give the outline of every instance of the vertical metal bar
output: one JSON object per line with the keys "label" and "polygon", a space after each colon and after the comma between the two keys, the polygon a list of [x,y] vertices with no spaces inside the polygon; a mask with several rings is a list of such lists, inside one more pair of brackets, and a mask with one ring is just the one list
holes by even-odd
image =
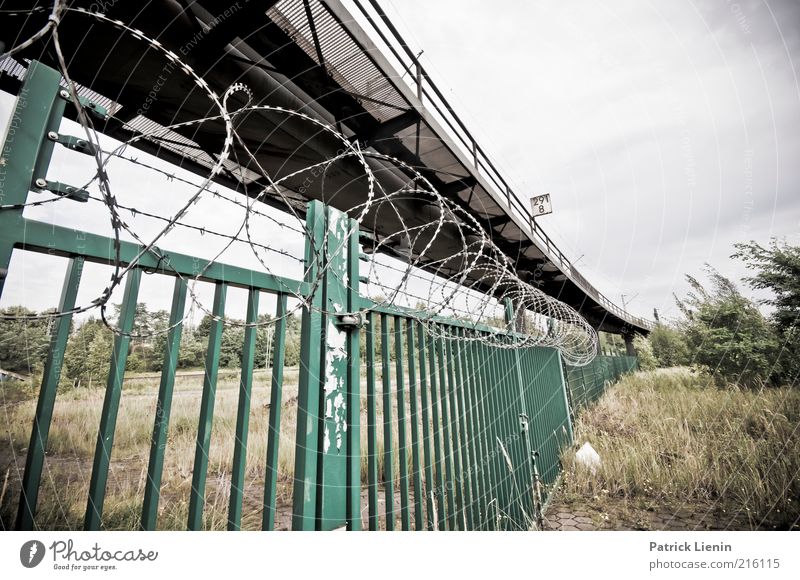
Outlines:
{"label": "vertical metal bar", "polygon": [[403,530],[410,530],[409,488],[408,467],[408,457],[406,435],[406,418],[405,385],[403,369],[403,337],[401,319],[397,314],[394,318],[394,337],[396,372],[397,399],[398,405],[398,436],[399,458],[399,472],[401,515],[401,526]]}
{"label": "vertical metal bar", "polygon": [[66,102],[58,96],[61,76],[59,72],[36,61],[30,61],[21,88],[16,98],[14,109],[7,125],[0,156],[0,205],[21,205],[15,209],[8,208],[0,212],[0,297],[2,293],[14,245],[24,240],[23,205],[27,199],[29,191],[35,184],[36,178],[45,178],[54,144],[47,136],[48,131],[58,131]]}
{"label": "vertical metal bar", "polygon": [[[72,318],[72,314],[65,314],[55,319],[50,338],[48,352],[43,371],[42,381],[33,422],[31,435],[27,453],[16,523],[16,530],[33,530],[44,459],[59,381]],[[74,307],[84,263],[83,258],[77,257],[69,260],[58,306],[58,312],[70,312]]]}
{"label": "vertical metal bar", "polygon": [[262,515],[262,529],[270,531],[274,529],[276,507],[276,494],[278,474],[278,463],[281,433],[282,397],[282,392],[286,339],[287,317],[287,295],[282,293],[277,296],[276,314],[274,328],[272,370],[271,375],[270,404],[268,426],[268,433],[263,510]]}
{"label": "vertical metal bar", "polygon": [[[348,517],[348,506],[353,507],[348,488],[349,475],[348,466],[352,464],[349,459],[347,424],[349,391],[347,382],[352,369],[348,361],[348,336],[358,338],[357,332],[338,324],[338,313],[353,302],[345,284],[348,274],[348,248],[352,240],[347,236],[358,236],[357,225],[349,220],[345,214],[331,207],[325,207],[327,219],[325,249],[323,256],[325,269],[323,277],[324,304],[322,341],[323,352],[320,364],[321,370],[321,402],[319,462],[317,484],[317,528],[323,530],[329,530],[352,526],[353,521]],[[352,411],[358,411],[358,403]]]}
{"label": "vertical metal bar", "polygon": [[128,272],[126,282],[118,325],[119,334],[115,336],[114,344],[104,400],[94,459],[84,524],[85,530],[100,530],[106,486],[124,375],[130,343],[130,335],[133,326],[141,277],[141,269],[135,268]]}
{"label": "vertical metal bar", "polygon": [[215,285],[215,290],[212,313],[213,318],[211,322],[206,357],[195,455],[187,525],[189,530],[200,530],[203,526],[203,514],[205,498],[205,490],[211,438],[222,333],[223,334],[227,283],[218,281]]}
{"label": "vertical metal bar", "polygon": [[[347,475],[347,494],[346,509],[347,529],[355,531],[362,529],[361,510],[361,395],[360,328],[349,328],[347,335],[347,347],[346,398],[347,402],[346,417]],[[355,313],[360,310],[359,281],[360,248],[359,243],[359,223],[355,220],[348,220],[349,226],[347,233],[347,252],[346,263],[347,275],[346,290],[348,312]]]}
{"label": "vertical metal bar", "polygon": [[382,385],[383,403],[382,407],[384,439],[384,474],[385,496],[386,530],[390,531],[394,530],[394,498],[392,432],[392,411],[390,365],[390,345],[388,323],[388,315],[384,314],[381,318],[381,345],[382,367]]}
{"label": "vertical metal bar", "polygon": [[482,452],[481,470],[484,475],[484,520],[483,527],[487,530],[492,529],[491,525],[494,518],[491,508],[494,492],[494,480],[493,452],[494,446],[491,440],[491,422],[488,410],[490,384],[487,380],[487,368],[486,343],[478,342],[475,346],[474,356],[476,377],[478,381],[476,393],[480,425],[479,436]]}
{"label": "vertical metal bar", "polygon": [[422,72],[422,68],[419,62],[417,61],[415,62],[416,72],[417,96],[418,100],[422,101],[423,95],[422,79],[423,77]]}
{"label": "vertical metal bar", "polygon": [[[503,488],[505,468],[498,443],[499,436],[501,432],[501,426],[497,393],[499,389],[499,383],[497,369],[497,361],[495,355],[497,348],[493,346],[487,346],[487,371],[489,388],[488,393],[488,413],[490,429],[490,447],[492,451],[493,483],[493,499],[496,503],[496,511],[504,512],[505,507],[503,501]],[[496,520],[494,530],[500,529]]]}
{"label": "vertical metal bar", "polygon": [[415,353],[416,346],[414,328],[416,322],[412,319],[407,319],[407,332],[408,366],[412,447],[412,479],[414,495],[414,530],[421,530],[425,528],[425,524],[423,520],[423,493],[421,473],[421,462],[419,446],[419,411]]}
{"label": "vertical metal bar", "polygon": [[501,444],[506,435],[505,409],[503,405],[503,383],[505,370],[500,359],[500,347],[494,347],[490,349],[491,363],[490,367],[494,378],[492,392],[491,390],[493,411],[494,439],[493,444],[497,450],[497,499],[503,515],[507,518],[509,505],[508,496],[508,468],[501,448]]}
{"label": "vertical metal bar", "polygon": [[429,345],[428,349],[430,366],[431,398],[432,410],[432,435],[434,443],[434,454],[436,466],[436,484],[433,492],[435,517],[437,530],[443,530],[445,526],[445,510],[444,493],[445,489],[442,450],[440,442],[441,428],[439,405],[439,399],[437,395],[437,364],[436,341],[433,333],[429,332],[428,337]]}
{"label": "vertical metal bar", "polygon": [[519,510],[522,514],[521,527],[528,530],[532,523],[532,504],[529,504],[528,484],[532,481],[532,467],[529,461],[529,454],[525,452],[525,447],[523,425],[523,416],[527,416],[526,408],[523,391],[525,383],[521,367],[521,348],[513,348],[508,357],[516,372],[511,378],[516,387],[511,390],[513,431],[516,435],[513,444],[516,490],[516,502],[519,506]]}
{"label": "vertical metal bar", "polygon": [[378,494],[377,425],[376,383],[375,362],[375,312],[369,311],[367,315],[366,337],[365,344],[367,372],[367,431],[368,453],[368,517],[369,529],[373,531],[378,530],[379,517],[378,512]]}
{"label": "vertical metal bar", "polygon": [[488,451],[484,435],[487,425],[483,409],[485,388],[483,384],[480,364],[478,360],[478,354],[481,344],[474,341],[470,344],[469,352],[470,372],[472,379],[470,386],[471,401],[474,409],[473,418],[473,431],[476,444],[476,465],[477,473],[480,484],[480,496],[481,500],[478,524],[478,529],[488,529],[488,504],[490,500],[488,495],[489,477],[488,460],[489,462]]}
{"label": "vertical metal bar", "polygon": [[431,450],[431,431],[427,379],[427,371],[425,353],[425,333],[423,323],[419,321],[418,328],[419,366],[420,372],[420,395],[422,411],[422,426],[423,430],[422,437],[424,467],[425,471],[426,525],[428,529],[433,530],[435,523],[433,501],[433,493],[436,486],[434,478],[433,462]]}
{"label": "vertical metal bar", "polygon": [[562,387],[563,396],[566,413],[566,420],[568,435],[568,441],[570,445],[574,438],[574,434],[572,422],[570,415],[569,403],[566,388],[566,384],[564,372],[563,362],[560,351],[556,351],[556,355],[558,359],[558,364]]}
{"label": "vertical metal bar", "polygon": [[498,383],[498,393],[501,427],[501,434],[500,438],[505,452],[503,458],[505,501],[505,510],[509,518],[509,524],[514,525],[519,521],[516,502],[514,500],[515,480],[513,471],[514,465],[508,466],[509,459],[513,458],[512,441],[512,426],[510,418],[511,400],[509,395],[511,378],[515,375],[513,367],[508,362],[508,350],[502,347],[498,347],[496,354],[500,376]]}
{"label": "vertical metal bar", "polygon": [[322,265],[326,229],[325,208],[321,202],[313,201],[308,204],[306,224],[309,235],[306,241],[305,260],[306,273],[305,281],[314,284],[309,307],[304,308],[301,330],[301,348],[298,396],[292,526],[292,530],[312,530],[316,528],[318,454],[320,429],[319,420],[321,393],[323,316],[321,311],[324,303],[322,280],[316,280]]}
{"label": "vertical metal bar", "polygon": [[452,445],[449,421],[449,415],[447,407],[447,394],[446,371],[447,362],[444,355],[443,338],[439,337],[436,341],[437,353],[437,357],[440,363],[439,369],[440,398],[442,421],[442,441],[444,454],[445,474],[445,481],[444,492],[446,497],[447,507],[447,517],[448,529],[452,531],[456,529],[456,515],[455,496],[453,486]]}
{"label": "vertical metal bar", "polygon": [[140,526],[142,530],[155,530],[157,522],[161,483],[171,410],[172,398],[180,347],[187,289],[186,280],[180,277],[175,278],[166,343],[153,429],[142,513]]}
{"label": "vertical metal bar", "polygon": [[[448,401],[450,412],[450,421],[452,448],[452,454],[454,469],[452,482],[455,489],[455,519],[458,529],[465,530],[466,526],[464,510],[465,510],[463,483],[464,475],[462,470],[460,433],[459,426],[459,417],[462,411],[457,404],[455,392],[456,386],[454,379],[454,369],[456,362],[453,353],[453,339],[448,339],[444,346],[448,363],[447,381]],[[454,332],[451,328],[449,332]]]}
{"label": "vertical metal bar", "polygon": [[456,392],[461,412],[459,416],[462,439],[462,471],[465,475],[465,507],[468,530],[475,530],[479,517],[477,513],[478,503],[478,489],[475,474],[476,461],[472,422],[473,410],[469,395],[469,384],[471,380],[466,363],[465,351],[469,344],[466,340],[463,329],[457,329],[456,354],[457,363],[456,370]]}
{"label": "vertical metal bar", "polygon": [[535,368],[532,362],[532,353],[535,351],[531,348],[524,348],[520,354],[520,358],[521,368],[524,380],[522,395],[528,417],[527,424],[522,434],[523,438],[523,451],[525,455],[525,459],[529,466],[525,492],[529,502],[532,517],[536,518],[535,506],[536,502],[534,484],[534,477],[535,469],[533,451],[534,449],[531,443],[531,419],[532,409],[530,405],[530,398],[529,394],[534,385],[535,375]]}
{"label": "vertical metal bar", "polygon": [[258,288],[250,288],[248,292],[248,298],[242,355],[234,449],[231,477],[228,523],[228,530],[239,530],[241,525],[242,506],[247,450],[251,394],[253,385],[253,371],[257,333],[259,294]]}

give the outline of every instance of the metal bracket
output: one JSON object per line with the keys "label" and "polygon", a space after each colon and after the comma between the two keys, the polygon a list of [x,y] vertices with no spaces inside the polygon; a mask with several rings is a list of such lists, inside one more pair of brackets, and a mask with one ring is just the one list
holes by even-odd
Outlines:
{"label": "metal bracket", "polygon": [[95,156],[97,152],[97,149],[94,144],[84,139],[69,135],[62,135],[52,131],[48,133],[48,138],[53,141],[57,142],[70,149],[91,156]]}
{"label": "metal bracket", "polygon": [[529,424],[529,420],[528,416],[524,413],[520,413],[519,418],[521,429],[523,433],[527,433],[528,431]]}
{"label": "metal bracket", "polygon": [[348,313],[335,315],[334,325],[340,328],[347,329],[363,328],[365,321],[365,317],[362,312],[357,312],[353,313]]}
{"label": "metal bracket", "polygon": [[50,181],[40,178],[35,181],[35,187],[39,190],[45,190],[78,202],[87,202],[89,198],[89,194],[88,191],[56,181]]}
{"label": "metal bracket", "polygon": [[[85,97],[78,95],[78,99],[80,103],[89,114],[99,120],[104,121],[108,120],[109,116],[108,110],[104,107],[91,101]],[[67,101],[71,101],[70,92],[66,89],[61,89],[59,92],[59,96]]]}

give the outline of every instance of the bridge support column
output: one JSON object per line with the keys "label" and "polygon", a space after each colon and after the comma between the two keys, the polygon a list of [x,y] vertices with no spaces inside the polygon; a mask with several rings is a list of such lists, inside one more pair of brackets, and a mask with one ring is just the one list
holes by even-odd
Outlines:
{"label": "bridge support column", "polygon": [[626,334],[623,335],[625,343],[626,351],[627,356],[637,356],[637,354],[633,344],[634,334]]}

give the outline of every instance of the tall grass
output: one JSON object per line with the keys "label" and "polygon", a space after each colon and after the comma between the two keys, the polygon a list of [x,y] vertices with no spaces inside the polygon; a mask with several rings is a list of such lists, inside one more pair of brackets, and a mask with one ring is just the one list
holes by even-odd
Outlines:
{"label": "tall grass", "polygon": [[[41,530],[78,529],[82,526],[104,394],[104,389],[81,387],[58,394],[50,430],[36,520]],[[128,373],[124,382],[116,429],[102,525],[107,529],[135,529],[139,526],[159,380],[158,375]],[[158,524],[160,529],[186,529],[203,377],[196,374],[176,378],[165,457]],[[217,385],[209,461],[204,521],[206,529],[226,529],[238,400],[239,375],[235,372],[220,373]],[[0,415],[5,431],[0,442],[0,528],[10,528],[14,520],[31,427],[36,406],[36,389],[31,386],[24,392],[10,384],[0,384]],[[256,373],[251,396],[242,529],[260,529],[263,504],[271,376],[267,373]],[[290,526],[297,405],[297,369],[287,367],[284,378],[278,468],[276,528]],[[376,461],[379,481],[384,477],[383,408],[380,392],[381,375],[378,371],[377,429],[378,433]],[[391,416],[394,486],[399,487],[398,416],[397,396],[393,391]],[[362,481],[367,482],[368,472],[365,377],[362,377],[361,454]],[[406,437],[410,447],[410,394],[406,391]],[[408,452],[408,474],[412,476],[412,457]]]}
{"label": "tall grass", "polygon": [[[608,391],[595,406],[585,412],[576,423],[576,445],[562,457],[565,471],[561,492],[566,498],[607,497],[630,501],[646,499],[654,504],[679,506],[694,501],[708,502],[725,509],[734,517],[744,517],[754,526],[763,525],[765,521],[783,527],[791,526],[800,515],[800,388],[741,389],[734,386],[717,388],[709,377],[681,368],[636,373],[625,377]],[[587,440],[603,458],[595,475],[575,461],[575,450]]]}

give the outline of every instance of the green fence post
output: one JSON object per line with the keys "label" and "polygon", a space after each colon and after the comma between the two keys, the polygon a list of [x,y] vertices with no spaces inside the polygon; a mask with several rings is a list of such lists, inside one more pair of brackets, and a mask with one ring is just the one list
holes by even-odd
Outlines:
{"label": "green fence post", "polygon": [[384,477],[385,497],[386,531],[394,531],[394,494],[393,463],[392,422],[392,408],[390,362],[390,335],[388,325],[388,315],[384,313],[381,317],[381,347],[382,369],[382,410],[384,443]]}
{"label": "green fence post", "polygon": [[437,395],[437,357],[441,365],[441,357],[436,355],[436,341],[433,333],[428,331],[428,347],[431,390],[432,422],[432,435],[434,442],[434,452],[436,467],[436,480],[433,493],[436,530],[443,530],[445,522],[445,488],[442,449],[440,440],[442,428],[439,407],[439,399]]}
{"label": "green fence post", "polygon": [[[361,510],[361,394],[360,327],[351,327],[347,334],[347,375],[346,379],[347,407],[346,411],[347,477],[347,498],[346,514],[348,530],[357,531],[362,529]],[[347,279],[346,287],[348,312],[355,313],[360,310],[361,299],[359,293],[360,267],[359,223],[351,218],[347,235],[347,253],[346,257]]]}
{"label": "green fence post", "polygon": [[[468,529],[465,512],[464,473],[462,468],[460,416],[464,411],[457,405],[456,389],[458,384],[454,378],[454,369],[456,369],[456,361],[453,351],[453,340],[448,338],[444,346],[448,363],[447,381],[448,391],[448,403],[450,410],[450,421],[453,464],[454,468],[452,482],[455,489],[455,517],[457,528],[463,530]],[[448,331],[453,333],[453,328]]]}
{"label": "green fence post", "polygon": [[[57,318],[53,327],[43,374],[26,460],[16,524],[16,530],[32,530],[33,528],[44,459],[60,376],[72,318],[72,314],[66,314]],[[84,262],[82,257],[69,260],[59,303],[59,312],[69,312],[74,308]]]}
{"label": "green fence post", "polygon": [[471,429],[467,427],[471,412],[464,394],[468,379],[462,353],[463,329],[455,329],[456,339],[454,345],[456,378],[455,385],[455,395],[460,413],[458,417],[460,434],[461,475],[464,489],[463,507],[465,514],[465,529],[470,530],[474,529],[475,522],[474,511],[477,504],[476,496],[477,492],[474,483],[474,459],[473,446],[470,440]]}
{"label": "green fence post", "polygon": [[428,530],[433,530],[437,523],[434,517],[434,490],[436,486],[434,475],[434,469],[431,448],[431,436],[430,413],[427,379],[427,371],[425,351],[425,332],[423,323],[418,321],[418,338],[420,381],[420,395],[422,411],[422,435],[423,455],[425,474],[425,484],[424,488],[426,509],[426,525]]}
{"label": "green fence post", "polygon": [[447,383],[446,378],[448,362],[444,355],[443,340],[441,336],[436,340],[437,357],[439,361],[439,382],[440,388],[439,392],[440,398],[442,425],[442,438],[445,472],[445,485],[443,491],[446,497],[447,511],[446,519],[448,526],[448,530],[455,530],[457,521],[454,488],[452,452],[452,445],[447,404]]}
{"label": "green fence post", "polygon": [[403,369],[403,348],[402,344],[403,338],[401,317],[396,315],[394,319],[394,336],[396,379],[398,410],[398,447],[401,519],[401,526],[403,530],[410,530],[409,488],[408,467],[408,459],[406,431],[406,418],[405,385]]}
{"label": "green fence post", "polygon": [[314,530],[316,521],[318,448],[320,430],[319,421],[322,369],[322,347],[321,340],[323,325],[322,309],[323,305],[323,281],[316,278],[324,266],[323,259],[326,225],[324,204],[315,200],[308,204],[306,222],[307,236],[305,253],[306,281],[315,285],[309,298],[311,306],[303,309],[301,331],[301,348],[298,397],[292,525],[292,530]]}
{"label": "green fence post", "polygon": [[378,500],[379,496],[378,481],[377,432],[377,408],[376,385],[375,358],[375,314],[372,310],[367,315],[365,342],[367,381],[367,433],[368,455],[368,519],[369,529],[373,531],[378,530],[379,515],[378,510]]}
{"label": "green fence post", "polygon": [[216,282],[212,313],[214,318],[211,323],[206,356],[203,388],[201,397],[199,421],[193,470],[192,485],[189,504],[188,525],[188,530],[201,530],[203,525],[203,514],[205,499],[205,492],[213,419],[222,334],[223,332],[227,286],[226,282]]}
{"label": "green fence post", "polygon": [[415,355],[416,345],[414,327],[416,323],[413,319],[407,319],[408,374],[410,403],[411,434],[412,446],[412,478],[414,497],[414,530],[421,530],[425,528],[423,517],[423,493],[421,471],[421,462],[419,444],[419,415],[418,390]]}
{"label": "green fence post", "polygon": [[248,298],[242,355],[236,427],[234,445],[234,453],[231,474],[228,525],[228,530],[239,530],[241,525],[242,507],[247,450],[247,443],[249,427],[250,404],[253,385],[253,371],[257,333],[259,294],[258,288],[250,288],[248,292]]}
{"label": "green fence post", "polygon": [[274,530],[276,507],[276,497],[278,473],[278,462],[281,436],[282,392],[286,338],[287,318],[288,314],[287,305],[287,295],[282,293],[277,296],[273,349],[268,436],[265,473],[265,480],[262,522],[262,530]]}
{"label": "green fence post", "polygon": [[480,372],[477,362],[476,354],[479,344],[473,340],[467,344],[468,391],[469,399],[468,405],[472,408],[471,428],[472,438],[475,448],[475,455],[473,465],[478,485],[478,502],[475,520],[476,527],[481,530],[486,529],[487,521],[487,471],[488,467],[486,464],[487,456],[483,434],[486,424],[482,416],[483,394]]}
{"label": "green fence post", "polygon": [[121,394],[136,308],[142,270],[135,268],[128,272],[118,324],[120,334],[115,335],[114,344],[101,417],[94,458],[84,525],[86,530],[99,530],[101,525],[104,500]]}
{"label": "green fence post", "polygon": [[176,370],[178,362],[187,290],[186,280],[176,276],[174,287],[164,357],[164,362],[161,374],[151,445],[140,526],[142,530],[152,530],[156,528],[165,450],[167,443],[168,431]]}
{"label": "green fence post", "polygon": [[[349,275],[356,272],[358,255],[354,250],[357,244],[352,238],[358,235],[356,224],[340,211],[324,206],[320,201],[311,201],[307,211],[306,281],[310,283],[321,282],[313,289],[310,308],[305,308],[301,336],[301,367],[298,400],[298,421],[295,472],[293,530],[319,529],[328,530],[345,526],[358,528],[353,513],[359,501],[352,497],[352,490],[361,486],[352,481],[355,467],[348,443],[353,443],[352,434],[348,436],[348,413],[356,413],[351,417],[358,417],[359,408],[348,410],[348,402],[355,404],[359,398],[358,380],[348,388],[348,378],[354,378],[353,366],[348,363],[348,351],[353,354],[353,338],[348,339],[348,332],[353,333],[358,341],[358,333],[341,319],[348,307],[357,304],[353,294],[358,290],[357,279],[348,281]],[[355,444],[352,452],[359,452]]]}
{"label": "green fence post", "polygon": [[[36,187],[36,179],[45,179],[54,144],[46,135],[51,131],[58,131],[66,102],[59,96],[61,76],[59,72],[36,61],[31,61],[27,70],[7,127],[0,156],[0,205],[11,206],[26,203],[30,189]],[[0,210],[0,295],[1,297],[14,245],[25,239],[23,208]]]}

